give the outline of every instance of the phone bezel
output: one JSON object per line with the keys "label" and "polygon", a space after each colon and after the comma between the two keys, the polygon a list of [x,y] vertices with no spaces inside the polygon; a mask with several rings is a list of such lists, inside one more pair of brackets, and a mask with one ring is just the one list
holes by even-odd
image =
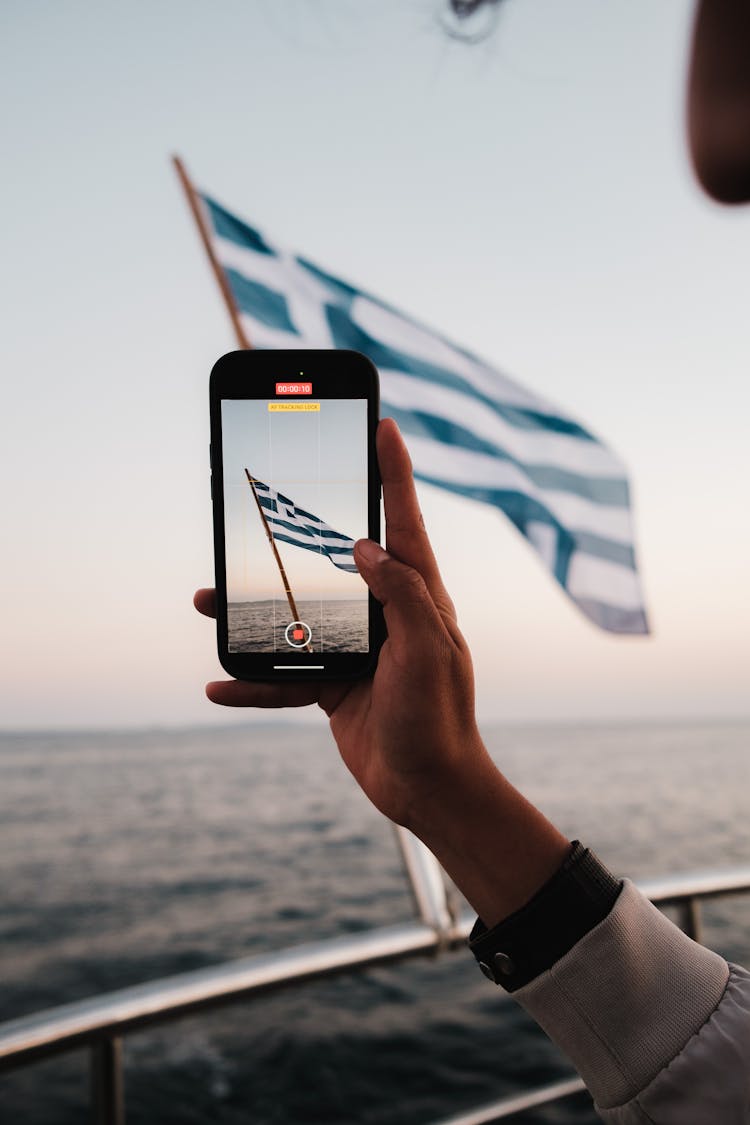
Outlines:
{"label": "phone bezel", "polygon": [[[369,594],[369,651],[365,653],[310,653],[295,651],[287,659],[297,667],[287,670],[274,669],[287,655],[276,653],[238,653],[229,651],[226,570],[225,520],[223,486],[223,450],[221,402],[228,399],[282,400],[276,394],[276,382],[313,382],[313,399],[340,398],[362,398],[367,401],[368,537],[380,542],[380,503],[381,489],[375,444],[375,437],[379,416],[379,382],[377,370],[368,358],[353,350],[316,350],[240,350],[225,354],[214,364],[209,382],[211,441],[210,449],[213,515],[216,601],[217,645],[220,664],[229,674],[238,679],[277,683],[358,678],[374,670],[385,633],[381,605]],[[324,660],[324,669],[315,668]]]}

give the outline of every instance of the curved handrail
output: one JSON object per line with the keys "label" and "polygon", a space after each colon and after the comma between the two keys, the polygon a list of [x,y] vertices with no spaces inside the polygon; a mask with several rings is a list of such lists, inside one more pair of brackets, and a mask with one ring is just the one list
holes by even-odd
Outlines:
{"label": "curved handrail", "polygon": [[[436,952],[440,944],[455,948],[467,938],[475,917],[464,912],[447,933],[447,941],[438,938],[435,929],[423,923],[412,922],[304,944],[268,954],[257,955],[177,974],[46,1010],[0,1024],[0,1070],[6,1067],[7,1062],[57,1052],[104,1034],[119,1034],[205,1007],[219,1005],[232,999],[357,968]],[[654,903],[665,905],[750,891],[750,866],[730,869],[687,873],[640,881],[639,888]]]}
{"label": "curved handrail", "polygon": [[[394,962],[462,946],[474,922],[473,914],[463,913],[447,927],[416,921],[318,941],[267,954],[257,955],[155,980],[43,1011],[0,1024],[0,1070],[11,1069],[29,1061],[89,1044],[96,1049],[118,1042],[121,1035],[150,1024],[173,1020],[187,1012],[216,1007],[248,996],[373,965]],[[690,872],[639,881],[639,889],[655,904],[685,906],[685,928],[698,939],[698,904],[705,899],[750,891],[750,865],[731,869]],[[465,1123],[498,1120],[529,1106],[569,1095],[583,1086],[572,1077],[550,1087],[524,1093],[467,1113],[454,1120]],[[110,1068],[120,1066],[118,1051],[99,1052]],[[107,1122],[121,1119],[105,1111],[98,1119]],[[498,999],[507,999],[507,994],[499,990]]]}

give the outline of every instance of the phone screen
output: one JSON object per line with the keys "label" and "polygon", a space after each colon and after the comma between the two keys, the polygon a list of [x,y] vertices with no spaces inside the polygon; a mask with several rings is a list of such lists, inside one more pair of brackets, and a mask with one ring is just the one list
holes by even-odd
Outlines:
{"label": "phone screen", "polygon": [[[212,377],[212,451],[217,442],[221,458],[214,458],[213,481],[217,554],[217,587],[220,658],[235,675],[275,679],[354,675],[366,670],[380,645],[380,630],[373,626],[377,610],[352,557],[355,540],[373,535],[373,483],[378,516],[378,483],[373,481],[373,437],[377,411],[377,386],[373,387],[371,364],[353,352],[292,353],[243,352],[224,376]],[[239,362],[245,369],[237,385]]]}

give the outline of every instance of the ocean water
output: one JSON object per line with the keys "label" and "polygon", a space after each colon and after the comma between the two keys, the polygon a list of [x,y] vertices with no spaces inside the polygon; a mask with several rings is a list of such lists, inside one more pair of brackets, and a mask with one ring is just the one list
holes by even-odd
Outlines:
{"label": "ocean water", "polygon": [[[368,652],[368,601],[366,597],[357,599],[321,600],[304,600],[296,602],[300,620],[308,624],[312,633],[311,641],[314,651],[329,653],[338,652]],[[228,631],[231,651],[278,652],[288,655],[293,651],[285,640],[285,631],[291,620],[291,612],[286,601],[269,599],[260,601],[228,603]]]}
{"label": "ocean water", "polygon": [[[413,911],[390,826],[369,806],[344,768],[326,727],[280,723],[202,730],[0,735],[0,1020],[214,962],[407,919]],[[424,1125],[532,1083],[568,1074],[567,1062],[514,1004],[501,1002],[464,951],[299,987],[132,1035],[125,1040],[127,1125],[290,1123]],[[591,845],[617,873],[639,877],[750,861],[750,723],[495,727],[483,730],[491,752],[506,772],[565,832]],[[0,1122],[75,1125],[87,1119],[87,1055],[81,1052],[0,1076]],[[750,963],[750,901],[738,897],[706,906],[706,941],[733,959]],[[586,1095],[517,1117],[518,1122],[593,1124],[596,1120]]]}

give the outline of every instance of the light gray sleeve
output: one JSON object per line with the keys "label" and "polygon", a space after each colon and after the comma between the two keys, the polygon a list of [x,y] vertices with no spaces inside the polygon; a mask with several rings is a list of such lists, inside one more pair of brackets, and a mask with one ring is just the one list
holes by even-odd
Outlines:
{"label": "light gray sleeve", "polygon": [[688,939],[627,880],[610,914],[547,972],[512,994],[574,1063],[593,1097],[599,1114],[608,1125],[750,1125],[750,973],[728,965],[723,958]]}

